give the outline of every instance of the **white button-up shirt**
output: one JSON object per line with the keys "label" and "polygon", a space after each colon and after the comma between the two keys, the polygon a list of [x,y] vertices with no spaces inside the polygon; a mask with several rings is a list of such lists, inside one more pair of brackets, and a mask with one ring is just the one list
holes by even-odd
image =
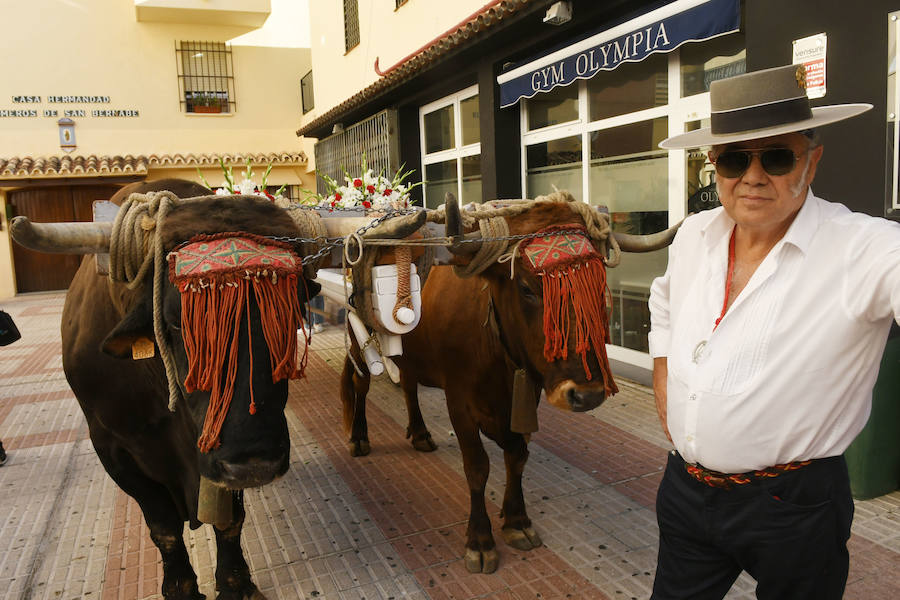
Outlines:
{"label": "white button-up shirt", "polygon": [[825,201],[810,193],[784,237],[772,248],[714,331],[724,300],[729,239],[734,223],[721,207],[687,218],[670,248],[668,271],[652,283],[649,305],[651,310],[650,355],[668,358],[667,423],[675,446],[686,461],[731,474],[794,461],[840,455],[862,429],[870,413],[872,392],[892,318],[900,322],[900,224],[849,211],[845,206]]}

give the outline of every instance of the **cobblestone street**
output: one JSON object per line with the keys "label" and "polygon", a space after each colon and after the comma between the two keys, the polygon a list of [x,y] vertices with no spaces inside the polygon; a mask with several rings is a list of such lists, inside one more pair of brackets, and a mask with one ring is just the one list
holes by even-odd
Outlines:
{"label": "cobblestone street", "polygon": [[[246,492],[247,515],[243,543],[254,580],[268,599],[386,600],[397,599],[646,599],[650,595],[658,542],[653,500],[669,446],[658,426],[650,390],[620,378],[620,393],[588,414],[565,413],[541,403],[540,430],[532,437],[524,484],[529,513],[545,544],[529,553],[511,549],[501,541],[499,510],[505,481],[502,452],[491,442],[485,444],[493,462],[487,498],[502,563],[492,575],[469,575],[462,560],[469,501],[461,460],[440,390],[422,388],[420,396],[424,418],[439,448],[433,453],[417,453],[405,438],[406,413],[401,391],[384,376],[372,382],[368,412],[371,455],[351,458],[341,430],[339,380],[344,354],[343,330],[333,325],[314,335],[306,380],[291,382],[287,413],[292,443],[291,469],[276,483]],[[162,565],[136,504],[112,483],[93,451],[83,417],[62,373],[59,332],[63,293],[24,295],[3,302],[23,334],[21,340],[0,350],[0,436],[10,458],[0,470],[0,599],[159,599]],[[851,543],[850,574],[845,598],[859,600],[900,598],[900,491],[857,504]],[[214,599],[215,543],[210,525],[184,532],[203,593]],[[754,582],[744,574],[728,598],[753,598]]]}

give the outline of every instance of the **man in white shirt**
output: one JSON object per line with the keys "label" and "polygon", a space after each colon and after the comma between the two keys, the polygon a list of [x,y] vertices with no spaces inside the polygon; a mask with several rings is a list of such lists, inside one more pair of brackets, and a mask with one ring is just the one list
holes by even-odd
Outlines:
{"label": "man in white shirt", "polygon": [[843,453],[866,423],[881,355],[893,320],[900,322],[900,224],[856,213],[815,196],[810,189],[823,149],[813,128],[860,114],[872,106],[861,104],[809,108],[803,66],[793,65],[749,73],[711,84],[711,127],[663,140],[662,148],[711,146],[721,207],[688,217],[672,244],[667,272],[652,284],[650,352],[654,360],[654,388],[661,424],[674,445],[656,501],[661,545],[652,599],[721,599],[743,569],[758,581],[757,596],[764,599],[837,599],[842,596],[848,569],[847,541],[854,512]]}

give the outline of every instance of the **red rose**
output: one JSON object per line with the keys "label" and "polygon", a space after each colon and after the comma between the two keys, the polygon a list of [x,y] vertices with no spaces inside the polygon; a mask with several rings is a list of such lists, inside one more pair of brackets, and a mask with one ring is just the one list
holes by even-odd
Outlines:
{"label": "red rose", "polygon": [[334,197],[335,199],[332,205],[336,202],[340,201],[342,198],[341,194],[337,193],[335,193]]}
{"label": "red rose", "polygon": [[368,185],[366,188],[367,192],[370,194],[374,194],[375,190],[375,189],[374,185]]}
{"label": "red rose", "polygon": [[392,192],[392,190],[390,189],[385,189],[383,193],[384,196],[390,196]]}
{"label": "red rose", "polygon": [[362,180],[358,178],[356,178],[355,180],[354,178],[353,184],[355,188],[361,187],[363,184]]}
{"label": "red rose", "polygon": [[363,201],[362,203],[363,207],[367,209],[372,207],[370,206],[372,206],[370,201]]}
{"label": "red rose", "polygon": [[334,208],[336,204],[336,201],[332,201],[331,203],[331,207]]}

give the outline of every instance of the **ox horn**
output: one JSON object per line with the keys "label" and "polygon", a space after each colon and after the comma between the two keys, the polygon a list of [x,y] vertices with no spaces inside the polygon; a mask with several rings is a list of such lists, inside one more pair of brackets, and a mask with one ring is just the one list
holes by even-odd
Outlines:
{"label": "ox horn", "polygon": [[25,216],[16,216],[10,223],[10,233],[17,243],[31,250],[46,253],[85,254],[108,253],[112,227],[112,222],[35,223]]}
{"label": "ox horn", "polygon": [[446,235],[456,241],[450,245],[449,249],[452,254],[476,254],[482,245],[478,241],[482,238],[480,230],[466,234],[462,234],[462,220],[458,202],[453,194],[448,192],[445,196]]}
{"label": "ox horn", "polygon": [[684,221],[682,221],[665,230],[653,234],[639,235],[634,235],[617,232],[613,234],[621,250],[625,252],[638,253],[649,252],[661,249],[669,246],[672,242],[678,229]]}

